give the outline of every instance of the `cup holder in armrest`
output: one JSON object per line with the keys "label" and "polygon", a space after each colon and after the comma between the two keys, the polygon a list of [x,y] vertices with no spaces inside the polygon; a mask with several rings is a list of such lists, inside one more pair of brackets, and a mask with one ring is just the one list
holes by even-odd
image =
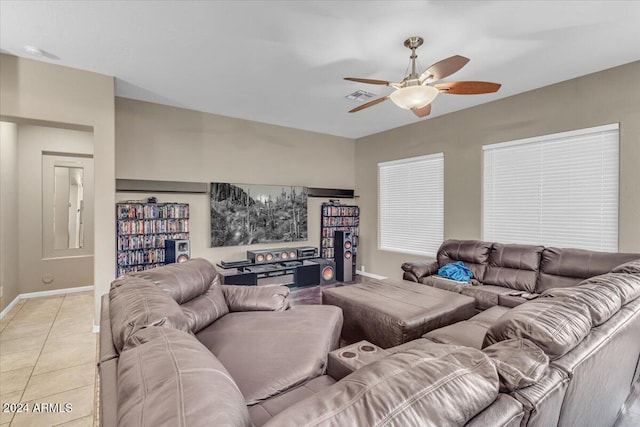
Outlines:
{"label": "cup holder in armrest", "polygon": [[364,353],[368,353],[377,351],[377,350],[374,346],[365,344],[359,347],[358,350]]}
{"label": "cup holder in armrest", "polygon": [[350,351],[345,351],[341,353],[340,352],[340,357],[347,359],[357,358],[357,354],[354,352]]}

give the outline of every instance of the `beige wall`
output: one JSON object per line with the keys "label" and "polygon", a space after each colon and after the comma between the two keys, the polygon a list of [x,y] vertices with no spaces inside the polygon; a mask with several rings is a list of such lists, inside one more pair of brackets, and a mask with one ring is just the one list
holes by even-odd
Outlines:
{"label": "beige wall", "polygon": [[[93,136],[90,132],[31,125],[18,125],[19,156],[19,232],[20,246],[19,269],[20,293],[26,293],[93,285],[93,235],[87,236],[87,248],[90,255],[47,258],[43,254],[43,236],[47,236],[43,229],[43,190],[42,155],[43,151],[92,155],[93,151]],[[44,275],[52,275],[52,282],[46,283],[42,280]],[[93,234],[93,227],[89,223],[88,233]],[[49,209],[53,213],[53,206]]]}
{"label": "beige wall", "polygon": [[18,230],[18,151],[17,124],[0,121],[0,285],[2,289],[2,295],[0,299],[0,312],[16,298],[19,293],[18,247],[19,249]]}
{"label": "beige wall", "polygon": [[0,54],[0,115],[15,119],[29,119],[53,122],[57,124],[87,126],[93,129],[94,139],[94,151],[95,225],[94,280],[96,299],[96,315],[94,323],[99,319],[100,295],[107,292],[115,274],[113,258],[115,250],[115,230],[114,211],[115,193],[114,78],[98,74],[27,59]]}
{"label": "beige wall", "polygon": [[[293,185],[332,188],[353,188],[355,181],[353,168],[355,147],[354,140],[210,114],[123,98],[116,98],[116,178],[203,182],[225,182],[255,184]],[[191,239],[192,255],[206,258],[212,261],[244,259],[248,249],[289,246],[293,244],[275,244],[220,248],[210,248],[209,195],[117,193],[116,198],[120,201],[157,196],[159,201],[172,201],[185,202],[191,205]],[[308,206],[308,242],[297,242],[296,245],[319,245],[321,199],[310,198]]]}
{"label": "beige wall", "polygon": [[[445,152],[445,213],[444,238],[482,239],[482,145],[618,122],[620,123],[620,162],[619,251],[640,252],[640,115],[640,61],[450,114],[356,140],[356,192],[360,195],[362,244],[359,250],[359,265],[364,263],[367,271],[391,277],[401,277],[401,263],[422,257],[378,250],[377,233],[378,228],[377,203],[377,162],[441,152]],[[434,109],[439,105],[436,99]]]}

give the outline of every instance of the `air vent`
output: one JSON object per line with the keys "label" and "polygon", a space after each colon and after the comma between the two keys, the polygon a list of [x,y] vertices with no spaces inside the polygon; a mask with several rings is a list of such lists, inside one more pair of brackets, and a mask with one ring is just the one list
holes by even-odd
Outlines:
{"label": "air vent", "polygon": [[344,97],[346,98],[360,103],[365,102],[370,100],[376,96],[376,94],[362,90],[358,90]]}

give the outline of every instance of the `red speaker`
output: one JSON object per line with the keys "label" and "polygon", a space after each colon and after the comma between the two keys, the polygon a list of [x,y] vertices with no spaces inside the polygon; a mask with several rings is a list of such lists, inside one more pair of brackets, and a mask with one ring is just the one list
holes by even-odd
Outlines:
{"label": "red speaker", "polygon": [[319,264],[319,279],[320,285],[332,284],[336,282],[336,266],[335,261],[331,259],[321,258],[311,259],[311,262]]}
{"label": "red speaker", "polygon": [[165,264],[174,263],[181,263],[187,261],[190,257],[189,240],[165,240]]}
{"label": "red speaker", "polygon": [[353,242],[352,233],[347,231],[335,231],[334,236],[334,257],[336,265],[336,280],[343,282],[349,282],[353,280]]}

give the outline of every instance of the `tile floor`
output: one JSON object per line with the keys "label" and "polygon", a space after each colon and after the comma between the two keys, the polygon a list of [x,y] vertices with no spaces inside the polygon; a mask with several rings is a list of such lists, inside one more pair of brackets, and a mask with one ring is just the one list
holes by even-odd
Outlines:
{"label": "tile floor", "polygon": [[[97,335],[91,332],[94,314],[94,301],[93,292],[82,292],[53,297],[36,298],[21,300],[0,322],[0,400],[3,406],[7,403],[29,403],[29,412],[8,413],[0,410],[0,426],[95,426],[96,349]],[[46,412],[47,406],[41,404],[49,404],[50,412]],[[63,404],[70,404],[70,408],[65,408]],[[58,409],[52,404],[60,404]],[[41,412],[34,412],[38,407]]]}

